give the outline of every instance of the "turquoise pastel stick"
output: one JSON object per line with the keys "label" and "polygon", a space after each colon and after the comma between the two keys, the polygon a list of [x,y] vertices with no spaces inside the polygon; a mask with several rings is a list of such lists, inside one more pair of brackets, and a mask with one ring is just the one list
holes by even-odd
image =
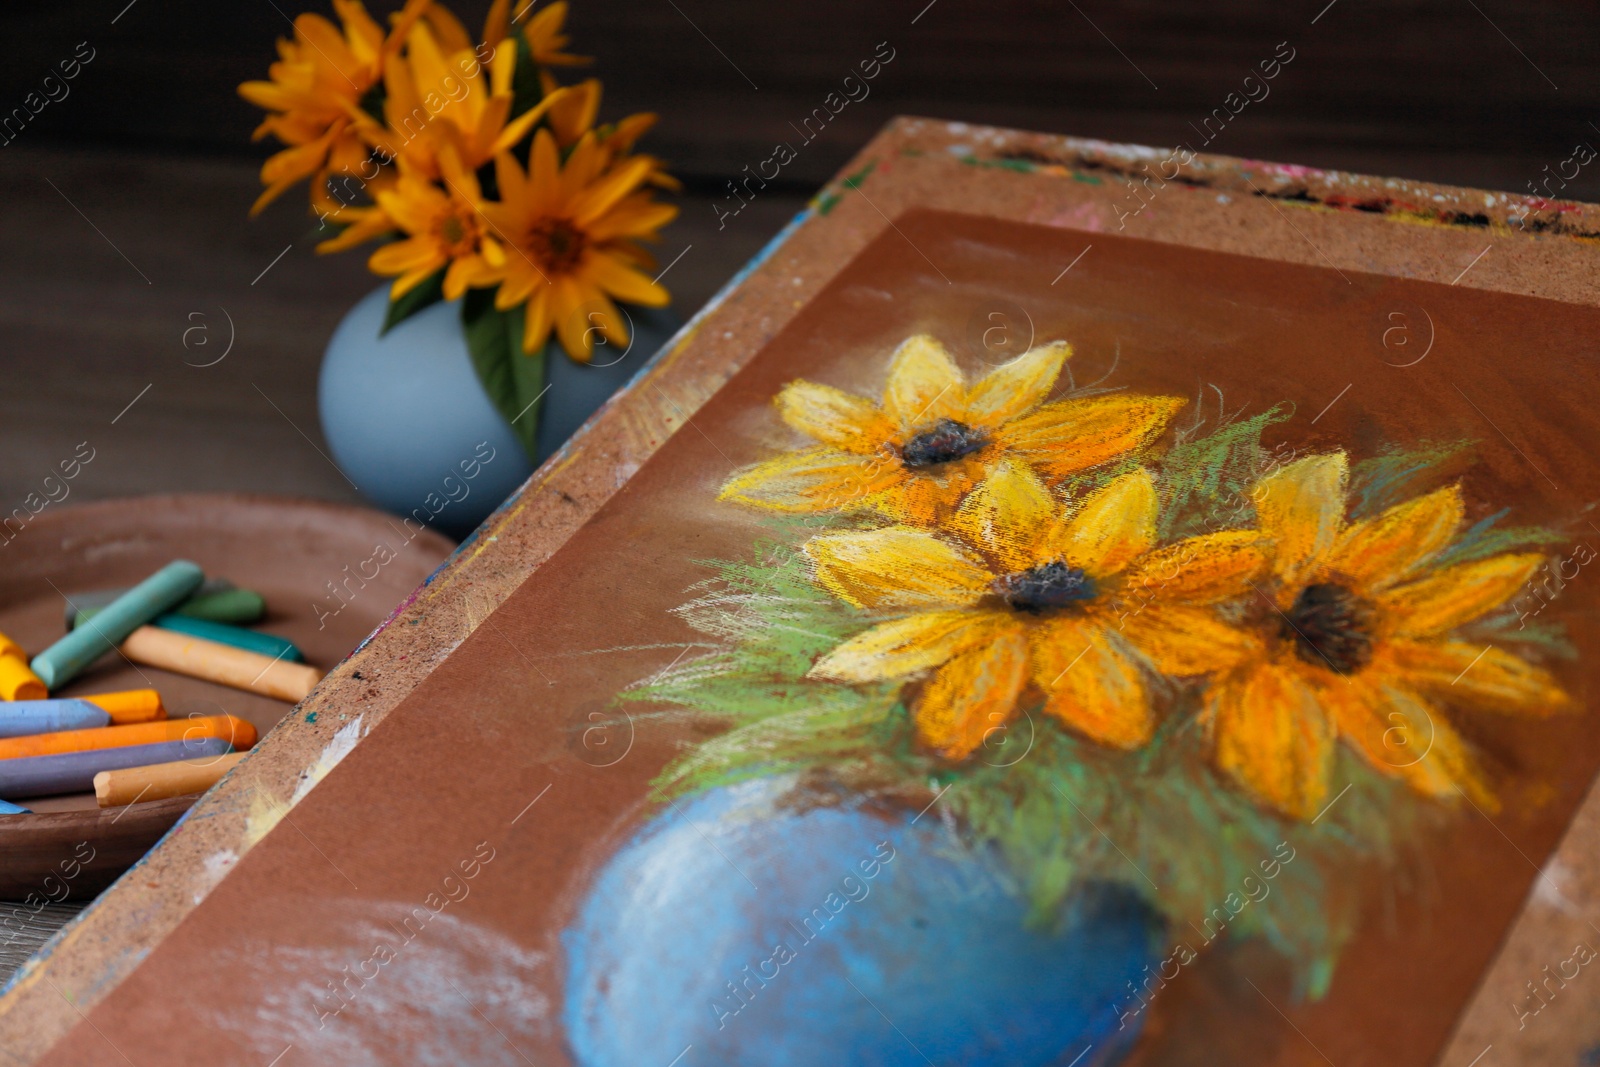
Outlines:
{"label": "turquoise pastel stick", "polygon": [[154,625],[161,628],[228,645],[274,658],[298,662],[304,661],[302,653],[292,642],[278,636],[231,625],[170,613],[155,618]]}
{"label": "turquoise pastel stick", "polygon": [[[79,615],[91,617],[127,592],[128,588],[117,588],[86,591],[74,591],[66,597],[64,624],[68,630],[80,624]],[[182,610],[187,605],[215,595],[232,591],[236,588],[230,580],[222,578],[206,578],[193,595],[176,610]]]}
{"label": "turquoise pastel stick", "polygon": [[31,810],[2,800],[0,800],[0,815],[19,814],[31,814]]}
{"label": "turquoise pastel stick", "polygon": [[168,564],[121,596],[82,627],[75,629],[32,659],[30,667],[51,691],[63,685],[99,657],[127,638],[134,630],[171,609],[192,594],[205,580],[201,568],[192,561],[180,560]]}
{"label": "turquoise pastel stick", "polygon": [[8,702],[0,706],[0,738],[6,738],[61,731],[103,727],[110,724],[110,715],[102,709],[87,701],[79,699],[47,699],[27,701]]}

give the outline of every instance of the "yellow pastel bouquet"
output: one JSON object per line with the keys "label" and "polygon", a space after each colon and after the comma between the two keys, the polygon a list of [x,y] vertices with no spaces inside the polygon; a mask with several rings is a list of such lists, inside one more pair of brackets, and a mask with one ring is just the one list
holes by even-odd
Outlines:
{"label": "yellow pastel bouquet", "polygon": [[[640,113],[609,124],[597,123],[602,87],[596,78],[563,87],[551,71],[590,61],[567,51],[566,2],[558,0],[529,17],[527,3],[513,15],[509,0],[495,0],[476,43],[446,7],[431,0],[409,0],[384,29],[357,0],[332,0],[342,27],[315,13],[298,16],[293,40],[281,40],[267,80],[242,83],[240,96],[269,112],[254,137],[273,136],[286,146],[265,162],[256,213],[294,184],[309,179],[311,208],[330,235],[317,245],[320,252],[338,252],[372,240],[384,240],[367,262],[375,273],[394,278],[385,330],[437,301],[463,299],[463,325],[478,377],[508,420],[526,412],[543,379],[542,354],[552,334],[572,359],[588,363],[597,345],[627,346],[630,326],[615,302],[662,308],[670,295],[651,275],[656,262],[643,245],[676,216],[676,207],[656,200],[653,190],[678,188],[657,159],[634,149],[656,117]],[[513,427],[532,453],[535,420],[517,417]]]}

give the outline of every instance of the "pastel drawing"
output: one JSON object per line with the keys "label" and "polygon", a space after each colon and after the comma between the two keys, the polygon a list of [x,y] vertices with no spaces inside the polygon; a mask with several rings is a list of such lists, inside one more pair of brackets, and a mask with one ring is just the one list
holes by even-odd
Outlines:
{"label": "pastel drawing", "polygon": [[[568,941],[568,1030],[599,1065],[634,1047],[627,1012],[741,1062],[836,1063],[806,1041],[808,1025],[828,1013],[849,1041],[863,980],[890,996],[883,974],[944,970],[966,983],[923,993],[916,1008],[960,1063],[1031,1064],[1120,1062],[1136,1044],[1154,993],[1222,936],[1264,944],[1292,976],[1295,997],[1323,998],[1345,947],[1369,919],[1338,878],[1354,862],[1399,871],[1410,848],[1468,810],[1492,811],[1517,770],[1481,754],[1455,721],[1485,712],[1531,720],[1575,709],[1550,665],[1571,653],[1559,625],[1528,625],[1513,603],[1545,560],[1552,531],[1503,525],[1505,510],[1474,521],[1459,477],[1473,462],[1470,442],[1410,442],[1355,460],[1345,449],[1263,444],[1292,411],[1174,426],[1179,398],[1058,388],[1071,346],[1049,342],[970,379],[935,338],[915,335],[888,357],[882,403],[814,382],[791,382],[774,398],[780,420],[813,441],[732,474],[721,499],[766,513],[767,536],[743,559],[705,561],[712,573],[678,614],[717,646],[634,685],[618,699],[702,724],[654,783],[662,811],[606,865]],[[696,840],[713,840],[730,866],[811,855],[818,877],[876,839],[923,851],[932,832],[940,860],[901,864],[885,887],[925,876],[905,906],[927,924],[842,925],[827,954],[810,953],[806,993],[740,994],[731,978],[724,1011],[752,1009],[765,1023],[730,1033],[716,1008],[682,1007],[649,983],[641,959],[702,960],[733,975],[803,902],[807,871],[785,867],[772,886],[710,873],[681,892],[661,872],[690,869]],[[1045,989],[1016,993],[1003,977],[1043,952],[1088,995],[1063,1006]],[[988,987],[1008,989],[1012,1034],[964,1014]],[[688,926],[649,918],[646,898],[657,888],[706,917]],[[1003,886],[1004,907],[970,888]]]}

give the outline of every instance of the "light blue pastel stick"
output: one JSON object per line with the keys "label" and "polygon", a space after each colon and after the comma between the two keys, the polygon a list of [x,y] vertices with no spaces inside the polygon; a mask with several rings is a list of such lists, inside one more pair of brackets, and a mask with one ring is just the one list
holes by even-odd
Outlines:
{"label": "light blue pastel stick", "polygon": [[93,791],[94,776],[99,772],[225,755],[234,750],[228,739],[212,737],[170,741],[130,746],[0,760],[0,794],[22,798]]}
{"label": "light blue pastel stick", "polygon": [[0,704],[0,739],[61,731],[109,726],[111,719],[107,712],[86,700],[69,698],[8,702]]}
{"label": "light blue pastel stick", "polygon": [[121,643],[134,631],[188,598],[204,582],[204,574],[196,563],[178,559],[167,565],[119,597],[82,626],[74,629],[35,657],[29,666],[51,691],[63,685],[99,657]]}
{"label": "light blue pastel stick", "polygon": [[2,800],[0,800],[0,815],[19,814],[32,814],[31,810]]}

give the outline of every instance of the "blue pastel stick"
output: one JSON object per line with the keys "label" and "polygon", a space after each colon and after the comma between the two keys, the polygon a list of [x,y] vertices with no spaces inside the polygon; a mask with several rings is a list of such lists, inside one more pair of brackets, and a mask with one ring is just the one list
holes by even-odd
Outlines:
{"label": "blue pastel stick", "polygon": [[78,699],[45,699],[0,703],[0,739],[61,731],[109,726],[111,718],[107,712],[86,700]]}
{"label": "blue pastel stick", "polygon": [[173,608],[191,595],[204,582],[204,574],[197,564],[182,559],[167,565],[119,597],[82,626],[74,629],[34,658],[29,666],[51,692],[63,685],[99,657],[126,639],[134,630]]}
{"label": "blue pastel stick", "polygon": [[197,738],[122,747],[0,760],[0,794],[13,797],[29,797],[93,791],[93,778],[98,772],[225,755],[234,750],[226,738]]}
{"label": "blue pastel stick", "polygon": [[31,810],[2,800],[0,800],[0,815],[19,814],[32,814]]}

